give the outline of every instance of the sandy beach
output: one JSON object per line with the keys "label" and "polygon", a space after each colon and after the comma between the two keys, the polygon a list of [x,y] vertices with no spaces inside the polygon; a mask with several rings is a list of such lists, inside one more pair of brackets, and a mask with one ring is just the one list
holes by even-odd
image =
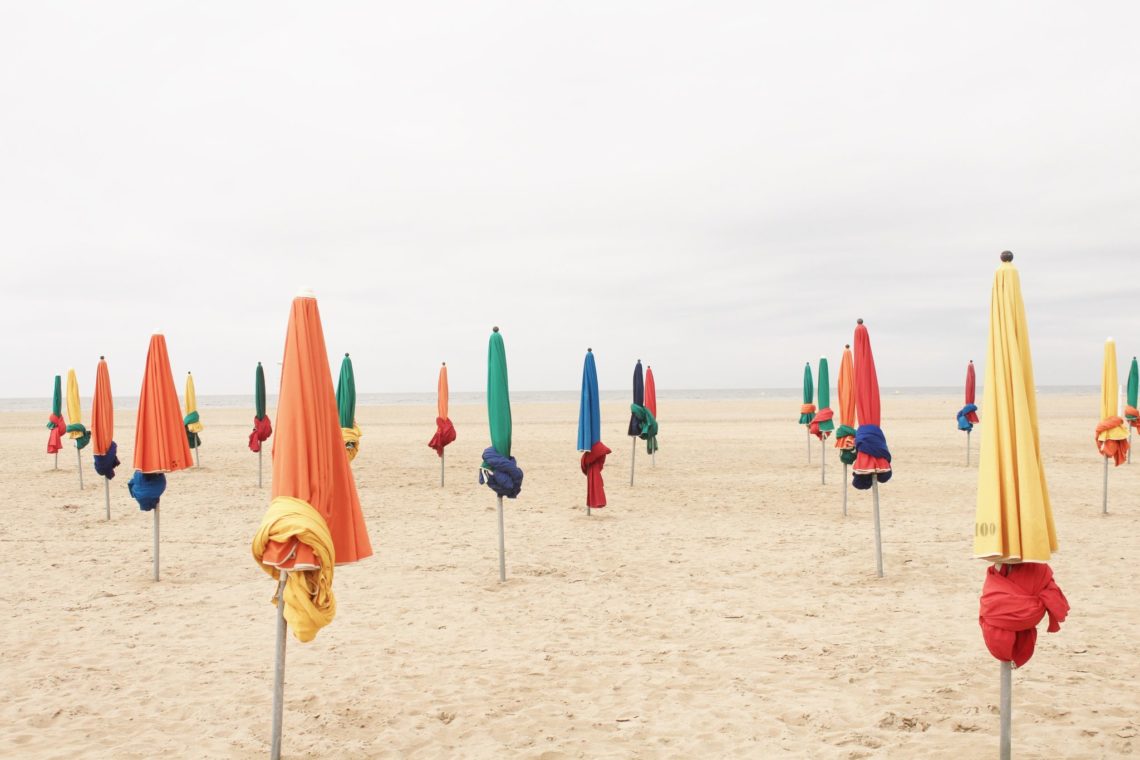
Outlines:
{"label": "sandy beach", "polygon": [[[986,652],[976,619],[985,565],[971,558],[977,470],[964,464],[964,437],[953,424],[960,398],[887,398],[882,412],[897,474],[880,489],[885,578],[875,578],[870,493],[851,491],[848,517],[842,516],[842,469],[828,441],[828,483],[820,485],[818,441],[808,466],[796,400],[661,402],[661,449],[652,468],[641,444],[631,489],[627,406],[604,404],[603,440],[614,450],[604,471],[610,506],[587,517],[575,443],[576,404],[516,404],[514,452],[526,474],[522,494],[506,513],[507,584],[498,583],[495,496],[476,482],[476,467],[488,437],[483,406],[452,405],[458,440],[448,448],[446,488],[439,489],[439,461],[426,444],[434,429],[433,407],[363,407],[357,416],[365,438],[353,466],[376,556],[336,573],[338,616],[311,644],[289,639],[283,745],[286,758],[964,758],[997,756],[998,663]],[[0,414],[1,542],[8,563],[3,590],[0,756],[27,758],[256,758],[267,754],[273,658],[273,582],[254,565],[248,544],[268,503],[269,457],[264,490],[256,488],[256,457],[246,446],[253,410],[204,409],[200,468],[171,475],[162,504],[162,581],[151,581],[151,519],[128,497],[134,409],[115,412],[122,465],[111,485],[112,519],[104,522],[103,487],[83,450],[85,489],[79,491],[73,446],[61,452],[58,472],[44,452],[46,411]],[[1051,566],[1073,609],[1059,634],[1040,633],[1035,657],[1014,675],[1014,755],[1019,758],[1102,758],[1130,756],[1140,745],[1140,462],[1110,471],[1110,515],[1101,516],[1101,461],[1092,443],[1096,397],[1043,395],[1039,398],[1042,442],[1061,548]]]}

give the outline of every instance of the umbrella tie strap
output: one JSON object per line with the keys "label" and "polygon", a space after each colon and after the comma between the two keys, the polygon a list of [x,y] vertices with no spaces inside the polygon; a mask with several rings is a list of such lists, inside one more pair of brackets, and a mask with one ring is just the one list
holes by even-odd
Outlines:
{"label": "umbrella tie strap", "polygon": [[[335,548],[327,523],[317,510],[305,501],[291,497],[279,496],[273,499],[251,544],[251,553],[260,568],[276,580],[280,577],[281,568],[262,561],[270,542],[282,544],[297,541],[311,548],[320,567],[304,569],[285,568],[288,574],[283,592],[284,616],[295,637],[302,642],[311,641],[323,627],[332,622],[336,612],[336,604],[332,586],[335,566]],[[276,605],[276,595],[272,601]]]}
{"label": "umbrella tie strap", "polygon": [[654,454],[658,449],[656,437],[659,429],[657,421],[651,412],[644,406],[636,404],[631,404],[631,417],[636,420],[638,429],[637,436],[646,442],[647,454]]}
{"label": "umbrella tie strap", "polygon": [[1124,419],[1118,416],[1112,416],[1101,421],[1096,428],[1096,443],[1099,453],[1106,458],[1112,458],[1117,467],[1126,461],[1129,447]]}
{"label": "umbrella tie strap", "polygon": [[166,488],[166,478],[163,472],[151,473],[146,473],[136,470],[127,485],[130,496],[138,502],[141,511],[150,511],[159,506],[160,498]]}
{"label": "umbrella tie strap", "polygon": [[1012,661],[1019,668],[1032,657],[1037,635],[1036,626],[1047,613],[1049,617],[1048,632],[1058,632],[1070,608],[1066,598],[1054,580],[1052,571],[1048,564],[1032,562],[1007,565],[1005,574],[995,566],[988,567],[980,601],[979,622],[987,648],[996,659],[1007,662]]}
{"label": "umbrella tie strap", "polygon": [[427,445],[435,451],[439,457],[443,457],[444,453],[444,449],[447,445],[456,440],[456,432],[453,423],[447,418],[437,416],[436,421],[437,428],[435,433]]}
{"label": "umbrella tie strap", "polygon": [[977,406],[974,404],[966,404],[957,414],[957,422],[959,431],[972,431],[973,425],[979,421],[976,414]]}
{"label": "umbrella tie strap", "polygon": [[809,403],[801,404],[800,413],[800,424],[806,425],[810,423],[816,411],[816,405]]}
{"label": "umbrella tie strap", "polygon": [[272,425],[267,415],[259,418],[255,416],[252,430],[249,437],[249,447],[252,452],[259,452],[261,449],[261,444],[271,436],[272,432]]}
{"label": "umbrella tie strap", "polygon": [[47,425],[50,431],[47,447],[47,453],[57,453],[62,447],[62,435],[65,429],[65,423],[62,417],[58,415],[52,414]]}
{"label": "umbrella tie strap", "polygon": [[834,425],[833,421],[834,413],[832,409],[828,407],[824,407],[815,414],[809,426],[809,432],[821,440],[825,440],[834,429]]}
{"label": "umbrella tie strap", "polygon": [[354,460],[359,451],[360,439],[363,436],[359,427],[355,422],[351,428],[345,427],[341,427],[342,437],[350,461]]}
{"label": "umbrella tie strap", "polygon": [[865,490],[871,488],[874,479],[881,483],[888,482],[892,476],[891,457],[884,434],[877,425],[859,425],[855,438],[856,459],[854,463],[852,484],[856,489]]}
{"label": "umbrella tie strap", "polygon": [[109,480],[114,478],[115,474],[114,469],[120,465],[120,461],[117,457],[117,443],[112,440],[106,452],[102,454],[94,454],[94,467],[97,473]]}
{"label": "umbrella tie strap", "polygon": [[587,478],[587,493],[586,504],[589,508],[596,509],[605,507],[607,502],[604,487],[602,472],[607,455],[613,452],[603,443],[599,441],[594,443],[590,450],[583,452],[581,459],[581,470]]}
{"label": "umbrella tie strap", "polygon": [[1126,405],[1124,409],[1125,413],[1125,419],[1129,425],[1140,430],[1140,410],[1132,406]]}
{"label": "umbrella tie strap", "polygon": [[516,498],[520,492],[523,479],[523,472],[518,466],[514,457],[506,457],[501,454],[493,447],[488,447],[483,453],[483,461],[480,466],[479,473],[479,483],[488,485],[497,495],[509,498]]}
{"label": "umbrella tie strap", "polygon": [[86,447],[90,441],[91,437],[91,432],[81,423],[78,422],[67,425],[66,431],[74,441],[77,449],[82,449]]}

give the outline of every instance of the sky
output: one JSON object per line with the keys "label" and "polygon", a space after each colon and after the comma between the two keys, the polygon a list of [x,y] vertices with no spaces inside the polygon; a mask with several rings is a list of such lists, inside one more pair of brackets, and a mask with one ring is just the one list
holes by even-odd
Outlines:
{"label": "sky", "polygon": [[502,326],[513,390],[577,389],[586,347],[594,349],[602,389],[625,388],[637,358],[653,366],[659,389],[798,387],[804,361],[838,360],[859,316],[867,322],[883,386],[960,385],[967,361],[985,355],[991,281],[1002,249],[1013,250],[1021,274],[1038,384],[1098,385],[1104,338],[1116,337],[1122,367],[1140,348],[1140,299],[1133,273],[1140,262],[1140,4],[1129,2],[427,2],[148,2],[6,3],[0,15],[0,397],[50,396],[52,376],[74,366],[88,395],[99,355],[107,355],[116,394],[137,394],[150,333],[165,333],[176,377],[193,370],[199,395],[252,392],[253,366],[264,361],[274,393],[291,298],[306,286],[317,294],[333,371],[348,350],[361,392],[432,391],[440,361],[447,361],[453,391],[483,389],[490,327]]}

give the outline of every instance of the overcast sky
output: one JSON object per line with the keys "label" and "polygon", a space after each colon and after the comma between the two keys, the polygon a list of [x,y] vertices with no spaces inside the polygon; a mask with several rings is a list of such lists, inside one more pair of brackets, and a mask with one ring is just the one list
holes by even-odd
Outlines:
{"label": "overcast sky", "polygon": [[165,332],[176,375],[193,369],[199,394],[251,392],[254,364],[265,361],[274,392],[291,298],[302,285],[317,291],[334,372],[342,352],[351,351],[361,392],[433,390],[439,361],[448,361],[453,390],[481,390],[490,326],[502,325],[514,390],[576,389],[586,346],[595,348],[602,388],[624,388],[637,357],[653,365],[659,388],[798,386],[804,361],[838,357],[860,315],[870,330],[882,385],[959,385],[968,359],[984,355],[991,282],[1001,249],[1014,250],[1027,303],[1038,383],[1097,385],[1104,337],[1117,337],[1122,362],[1140,349],[1140,3],[459,2],[417,3],[148,2],[7,3],[0,7],[0,353],[0,397],[49,395],[51,376],[75,365],[86,396],[99,354],[107,354],[116,394],[137,394],[149,334]]}

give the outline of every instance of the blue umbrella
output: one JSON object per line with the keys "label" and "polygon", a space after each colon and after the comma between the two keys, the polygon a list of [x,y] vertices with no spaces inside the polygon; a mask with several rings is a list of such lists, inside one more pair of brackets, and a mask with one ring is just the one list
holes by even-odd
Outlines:
{"label": "blue umbrella", "polygon": [[601,420],[597,374],[594,356],[591,349],[587,349],[583,371],[578,433],[578,451],[582,452],[581,463],[582,472],[587,478],[587,515],[591,514],[591,509],[604,507],[606,503],[603,480],[601,475],[606,456],[612,452],[601,442],[600,435]]}

